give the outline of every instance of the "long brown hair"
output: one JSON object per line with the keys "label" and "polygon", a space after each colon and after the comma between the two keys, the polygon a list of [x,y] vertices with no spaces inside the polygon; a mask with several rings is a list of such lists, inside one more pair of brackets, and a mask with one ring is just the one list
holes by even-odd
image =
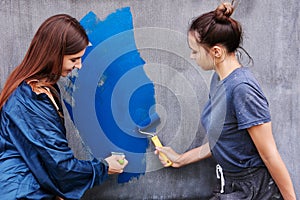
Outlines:
{"label": "long brown hair", "polygon": [[61,75],[64,55],[70,55],[75,54],[86,48],[89,42],[86,32],[76,19],[66,14],[59,14],[51,17],[42,23],[33,38],[25,56],[21,64],[17,66],[9,76],[0,95],[0,110],[14,90],[24,81],[35,79],[40,80],[39,84],[42,86],[46,86],[50,87],[58,81]]}

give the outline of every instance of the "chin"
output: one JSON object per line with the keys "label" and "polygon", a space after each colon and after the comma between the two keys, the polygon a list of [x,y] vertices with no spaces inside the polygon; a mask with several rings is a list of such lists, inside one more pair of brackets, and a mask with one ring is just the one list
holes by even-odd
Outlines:
{"label": "chin", "polygon": [[201,69],[205,71],[208,71],[213,70],[211,68],[207,67],[203,66],[205,67],[201,66],[200,67]]}
{"label": "chin", "polygon": [[202,70],[207,71],[215,70],[214,69],[214,67],[212,66],[200,66]]}

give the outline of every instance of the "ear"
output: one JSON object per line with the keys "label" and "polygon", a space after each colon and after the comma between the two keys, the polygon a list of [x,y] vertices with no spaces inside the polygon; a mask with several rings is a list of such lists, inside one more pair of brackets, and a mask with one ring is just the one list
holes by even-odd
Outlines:
{"label": "ear", "polygon": [[211,49],[212,55],[216,58],[220,58],[222,56],[223,52],[221,47],[217,45],[213,46]]}

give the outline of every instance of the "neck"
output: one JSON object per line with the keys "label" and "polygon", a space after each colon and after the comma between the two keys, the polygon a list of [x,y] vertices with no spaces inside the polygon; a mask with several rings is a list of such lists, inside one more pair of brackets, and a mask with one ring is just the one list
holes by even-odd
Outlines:
{"label": "neck", "polygon": [[218,75],[219,75],[220,79],[221,80],[222,80],[228,76],[230,74],[236,69],[240,67],[241,67],[241,65],[236,57],[234,53],[230,54],[227,54],[225,58],[218,60],[216,60],[216,66],[215,70]]}

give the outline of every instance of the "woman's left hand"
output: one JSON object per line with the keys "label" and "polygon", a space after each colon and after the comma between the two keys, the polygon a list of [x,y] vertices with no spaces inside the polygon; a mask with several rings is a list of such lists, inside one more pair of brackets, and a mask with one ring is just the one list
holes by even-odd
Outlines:
{"label": "woman's left hand", "polygon": [[116,174],[121,173],[125,170],[124,169],[128,163],[129,162],[125,159],[125,155],[112,155],[112,156],[105,158],[105,159],[109,165],[109,166],[108,174]]}

